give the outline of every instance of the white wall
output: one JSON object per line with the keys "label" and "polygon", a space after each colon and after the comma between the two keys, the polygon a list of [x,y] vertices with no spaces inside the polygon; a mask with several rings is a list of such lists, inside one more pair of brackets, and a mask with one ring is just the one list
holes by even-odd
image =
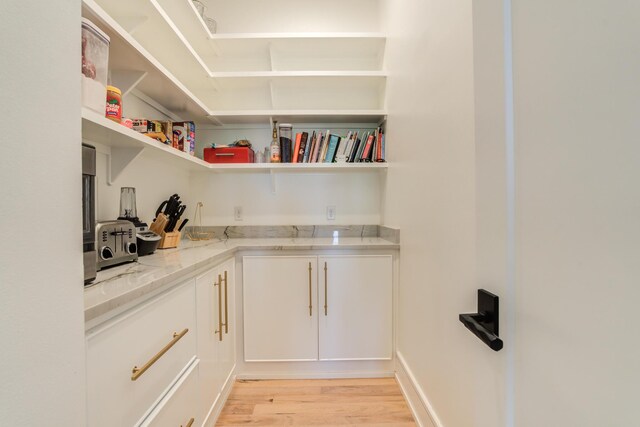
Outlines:
{"label": "white wall", "polygon": [[637,426],[640,414],[636,389],[640,381],[640,345],[637,328],[637,307],[639,299],[640,256],[640,145],[637,138],[640,133],[640,44],[640,4],[636,1],[535,1],[513,0],[514,49],[517,246],[516,426]]}
{"label": "white wall", "polygon": [[[476,393],[476,373],[485,369],[485,361],[494,354],[458,322],[458,313],[476,311],[475,252],[475,180],[472,9],[469,1],[447,1],[390,0],[385,14],[389,36],[385,61],[390,75],[387,88],[388,130],[390,168],[388,175],[383,222],[402,229],[402,246],[398,310],[398,349],[415,377],[417,385],[427,398],[444,426],[499,426],[498,410],[488,411],[484,419],[476,418],[476,402],[485,402]],[[483,395],[492,396],[497,385],[489,382]]]}
{"label": "white wall", "polygon": [[[192,198],[204,203],[202,218],[202,225],[306,225],[329,224],[347,225],[360,224],[380,224],[380,199],[381,175],[375,172],[319,173],[278,173],[275,178],[276,192],[272,193],[271,176],[266,173],[244,173],[200,174],[192,178]],[[329,205],[336,207],[336,219],[331,221],[326,219],[326,210]],[[242,206],[243,221],[234,221],[233,206]]]}
{"label": "white wall", "polygon": [[0,229],[4,243],[0,249],[0,339],[2,344],[0,370],[0,411],[3,425],[38,426],[50,425],[85,426],[83,286],[81,200],[80,87],[80,2],[72,0],[61,2],[25,2],[10,0],[0,2],[0,15],[4,18],[0,33],[2,60],[0,67],[0,113],[5,123],[0,160],[1,195],[0,214],[3,219]]}
{"label": "white wall", "polygon": [[[208,174],[197,174],[191,177],[191,198],[204,203],[202,219],[204,225],[302,225],[325,224],[351,225],[356,224],[379,224],[381,220],[381,209],[384,174],[377,171],[361,172],[329,172],[297,173],[289,172],[277,173],[275,177],[275,192],[272,191],[272,179],[268,172]],[[239,126],[220,128],[199,128],[197,135],[197,155],[202,157],[202,149],[213,144],[228,144],[242,138],[250,140],[255,151],[264,149],[271,141],[271,130],[266,126]],[[331,129],[334,133],[345,135],[349,129],[362,129],[362,124],[333,126],[327,124],[294,126],[294,133],[298,132]],[[234,206],[242,207],[244,217],[242,221],[235,221],[233,215]],[[327,206],[336,206],[336,220],[328,220],[326,216]]]}

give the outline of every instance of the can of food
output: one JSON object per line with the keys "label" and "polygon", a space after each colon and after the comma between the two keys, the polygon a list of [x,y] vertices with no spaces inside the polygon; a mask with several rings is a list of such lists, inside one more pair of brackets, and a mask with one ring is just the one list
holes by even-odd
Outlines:
{"label": "can of food", "polygon": [[122,98],[120,89],[112,86],[107,86],[107,95],[105,117],[110,119],[120,124],[122,117]]}

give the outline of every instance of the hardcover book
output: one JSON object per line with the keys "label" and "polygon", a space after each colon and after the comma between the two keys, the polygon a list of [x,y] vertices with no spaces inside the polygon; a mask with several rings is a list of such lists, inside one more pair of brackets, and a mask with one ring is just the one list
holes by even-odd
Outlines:
{"label": "hardcover book", "polygon": [[312,152],[312,150],[316,142],[316,133],[315,130],[312,134],[310,141],[307,143],[304,154],[303,158],[303,162],[305,163],[309,163],[310,161],[310,156]]}
{"label": "hardcover book", "polygon": [[293,151],[293,156],[291,162],[292,163],[297,163],[298,161],[298,157],[302,136],[301,132],[296,134],[295,145]]}
{"label": "hardcover book", "polygon": [[299,163],[303,163],[304,159],[304,154],[306,149],[308,137],[308,133],[307,132],[303,132],[301,136],[298,152],[296,157],[297,157],[296,162]]}
{"label": "hardcover book", "polygon": [[338,135],[331,135],[329,141],[326,156],[324,160],[325,162],[330,163],[334,162],[339,144],[341,139]]}

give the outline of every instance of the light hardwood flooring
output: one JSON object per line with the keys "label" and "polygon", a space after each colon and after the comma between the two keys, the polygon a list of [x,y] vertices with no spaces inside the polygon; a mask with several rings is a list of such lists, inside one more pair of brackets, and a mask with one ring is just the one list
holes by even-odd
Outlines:
{"label": "light hardwood flooring", "polygon": [[403,427],[416,426],[409,409],[394,378],[373,378],[367,379],[295,380],[240,380],[236,382],[216,424],[217,427],[252,425],[261,426],[334,426],[345,425],[375,427],[373,426]]}

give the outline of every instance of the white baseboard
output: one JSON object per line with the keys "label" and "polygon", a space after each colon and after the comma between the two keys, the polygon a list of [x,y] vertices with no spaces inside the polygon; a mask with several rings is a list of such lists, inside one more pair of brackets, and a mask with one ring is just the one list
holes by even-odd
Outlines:
{"label": "white baseboard", "polygon": [[374,372],[298,372],[276,373],[250,372],[236,375],[238,380],[264,380],[287,379],[326,379],[367,378],[392,377],[396,375],[391,371],[376,371]]}
{"label": "white baseboard", "polygon": [[396,378],[401,388],[403,394],[410,408],[417,423],[421,427],[444,427],[422,389],[418,384],[412,372],[401,353],[397,352],[397,360]]}

